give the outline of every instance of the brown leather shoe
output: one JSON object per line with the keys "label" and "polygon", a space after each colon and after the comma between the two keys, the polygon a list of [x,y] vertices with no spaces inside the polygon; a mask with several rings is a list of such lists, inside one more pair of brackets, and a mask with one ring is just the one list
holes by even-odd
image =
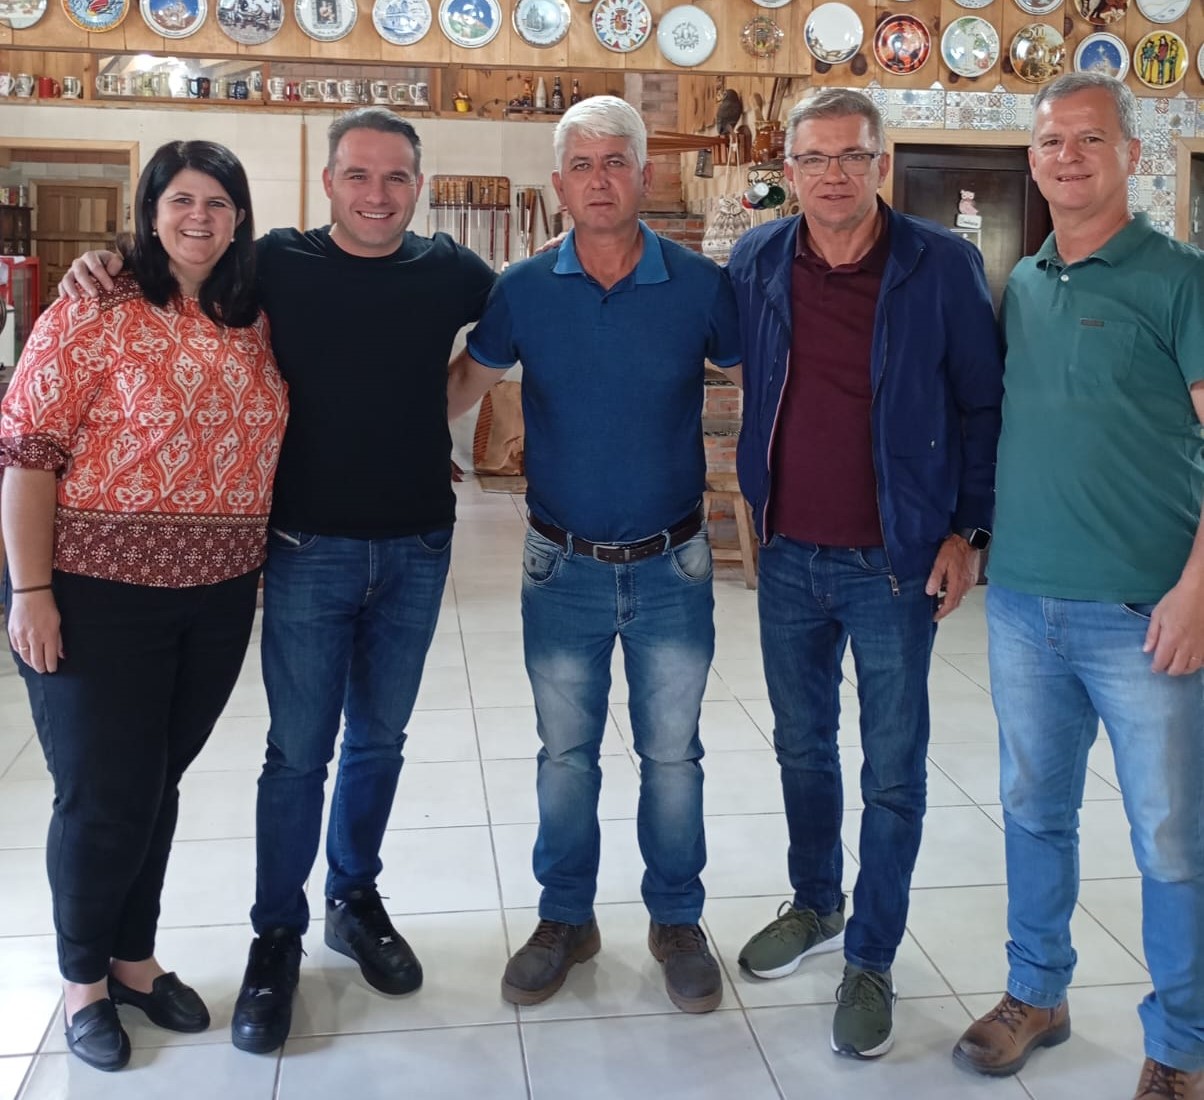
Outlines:
{"label": "brown leather shoe", "polygon": [[952,1054],[955,1064],[979,1074],[997,1077],[1012,1075],[1021,1069],[1035,1049],[1063,1043],[1070,1035],[1070,1019],[1066,1000],[1054,1009],[1037,1008],[1006,994],[992,1011],[972,1024],[957,1042]]}
{"label": "brown leather shoe", "polygon": [[1169,1067],[1151,1058],[1146,1058],[1134,1100],[1204,1100],[1204,1070],[1191,1073]]}

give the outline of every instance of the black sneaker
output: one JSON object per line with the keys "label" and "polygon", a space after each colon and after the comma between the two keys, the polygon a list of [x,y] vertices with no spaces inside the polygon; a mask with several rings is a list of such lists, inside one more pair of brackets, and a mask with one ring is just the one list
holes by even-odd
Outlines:
{"label": "black sneaker", "polygon": [[299,980],[299,970],[302,951],[300,935],[294,929],[279,927],[252,940],[247,965],[232,1017],[231,1032],[233,1045],[241,1050],[253,1053],[268,1053],[280,1048],[290,1033],[293,1000]]}
{"label": "black sneaker", "polygon": [[325,943],[329,948],[356,961],[365,979],[372,987],[386,994],[399,995],[417,990],[423,983],[422,967],[409,945],[393,925],[376,890],[372,888],[353,889],[345,899],[326,899]]}

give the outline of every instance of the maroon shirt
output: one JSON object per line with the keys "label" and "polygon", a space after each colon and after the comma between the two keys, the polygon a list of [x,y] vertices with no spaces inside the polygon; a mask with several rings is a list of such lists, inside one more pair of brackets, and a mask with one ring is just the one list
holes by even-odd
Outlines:
{"label": "maroon shirt", "polygon": [[773,439],[772,530],[796,540],[831,546],[857,547],[883,545],[871,437],[871,352],[875,311],[889,250],[889,232],[884,218],[880,235],[868,253],[857,262],[832,268],[809,248],[802,219],[792,274],[792,354]]}

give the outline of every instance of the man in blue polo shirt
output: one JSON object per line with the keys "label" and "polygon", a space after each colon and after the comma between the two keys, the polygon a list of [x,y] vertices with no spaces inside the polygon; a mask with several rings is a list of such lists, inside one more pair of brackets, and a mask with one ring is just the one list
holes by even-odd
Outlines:
{"label": "man in blue polo shirt", "polygon": [[648,948],[664,966],[667,993],[684,1012],[710,1012],[722,999],[721,975],[700,928],[705,857],[699,713],[714,644],[711,556],[699,507],[706,477],[701,429],[704,359],[731,369],[739,360],[736,304],[724,273],[710,261],[652,233],[637,216],[651,179],[644,124],[635,109],[616,97],[598,95],[570,108],[556,128],[554,185],[575,226],[559,248],[514,266],[502,275],[449,378],[449,417],[460,415],[508,368],[521,358],[530,526],[524,551],[522,599],[525,660],[535,699],[539,737],[537,785],[540,822],[532,863],[542,889],[537,930],[509,961],[501,986],[504,999],[523,1006],[543,1002],[561,986],[570,967],[600,950],[593,909],[600,850],[597,804],[601,780],[599,754],[607,713],[611,659],[616,636],[623,644],[634,745],[642,763],[637,832],[646,867],[641,890],[651,917]]}

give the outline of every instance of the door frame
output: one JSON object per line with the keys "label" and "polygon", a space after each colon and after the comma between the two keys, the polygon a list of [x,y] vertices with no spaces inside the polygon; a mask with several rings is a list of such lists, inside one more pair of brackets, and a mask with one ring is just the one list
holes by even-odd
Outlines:
{"label": "door frame", "polygon": [[1175,237],[1181,241],[1188,241],[1190,237],[1191,163],[1193,154],[1204,154],[1204,138],[1197,137],[1191,138],[1177,137],[1174,142],[1176,161],[1175,186]]}
{"label": "door frame", "polygon": [[[70,139],[0,136],[0,149],[31,151],[43,150],[82,153],[124,153],[128,164],[131,204],[140,174],[140,143],[136,141]],[[43,182],[77,182],[68,180],[58,181],[47,179]],[[123,213],[119,202],[119,223]],[[93,177],[99,182],[106,182],[100,177]],[[119,225],[118,231],[129,226]]]}
{"label": "door frame", "polygon": [[[1027,131],[957,131],[941,129],[915,128],[887,128],[886,133],[886,150],[893,159],[896,147],[900,145],[949,145],[979,147],[1028,147],[1031,143],[1031,133]],[[894,166],[883,183],[880,192],[884,201],[893,206]]]}

